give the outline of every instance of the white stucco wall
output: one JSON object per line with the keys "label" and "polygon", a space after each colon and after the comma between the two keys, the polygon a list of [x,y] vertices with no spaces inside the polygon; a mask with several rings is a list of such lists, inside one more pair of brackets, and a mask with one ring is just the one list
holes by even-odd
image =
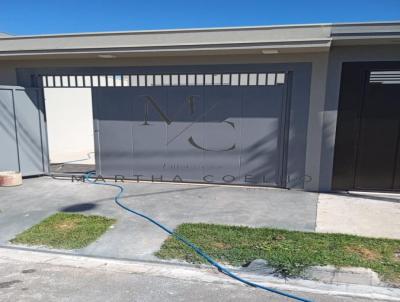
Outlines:
{"label": "white stucco wall", "polygon": [[82,159],[87,158],[90,152],[89,159],[75,163],[80,164],[94,164],[94,149],[93,124],[92,103],[91,88],[44,88],[47,123],[49,146],[49,155],[51,163],[57,163]]}

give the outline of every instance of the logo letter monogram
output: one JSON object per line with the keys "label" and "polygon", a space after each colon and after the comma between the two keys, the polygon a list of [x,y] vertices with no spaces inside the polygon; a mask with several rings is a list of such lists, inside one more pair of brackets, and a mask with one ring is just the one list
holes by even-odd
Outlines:
{"label": "logo letter monogram", "polygon": [[[149,95],[145,95],[141,97],[143,97],[145,102],[144,103],[144,120],[143,125],[146,126],[150,125],[149,120],[149,109],[151,105],[154,108],[161,118],[167,125],[171,125],[173,121],[163,112],[153,97]],[[188,137],[188,142],[194,147],[200,150],[207,151],[222,152],[234,150],[236,147],[235,143],[230,146],[231,147],[220,149],[209,149],[198,144],[192,136]],[[201,97],[197,95],[189,95],[186,99],[187,103],[189,107],[189,114],[194,116],[196,107],[195,104],[195,98]],[[190,126],[186,128],[174,138],[174,139],[183,133],[187,130],[194,124],[201,121],[198,117],[198,120],[193,122]],[[231,128],[235,129],[235,125],[234,122],[224,120],[222,123],[228,124]],[[172,140],[168,142],[169,144]]]}

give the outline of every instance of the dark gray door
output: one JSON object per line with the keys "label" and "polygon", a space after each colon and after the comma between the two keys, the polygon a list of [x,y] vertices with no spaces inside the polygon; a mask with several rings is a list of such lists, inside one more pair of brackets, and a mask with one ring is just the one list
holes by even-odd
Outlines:
{"label": "dark gray door", "polygon": [[285,73],[279,75],[257,74],[252,77],[247,73],[245,81],[241,74],[237,74],[237,83],[232,74],[224,86],[222,74],[218,79],[214,75],[204,76],[201,82],[194,82],[192,86],[188,86],[187,80],[173,86],[172,78],[158,87],[151,86],[135,87],[93,88],[93,100],[96,138],[97,170],[101,175],[111,177],[117,174],[130,178],[153,180],[248,184],[283,186],[282,154],[284,146],[283,137],[286,95]]}
{"label": "dark gray door", "polygon": [[341,87],[336,135],[333,177],[333,188],[337,190],[400,190],[400,62],[388,62],[355,62],[343,64]]}
{"label": "dark gray door", "polygon": [[399,152],[400,142],[400,84],[391,84],[370,83],[366,89],[366,93],[361,114],[360,131],[359,135],[355,176],[355,188],[360,189],[370,189],[391,190],[400,188],[400,156]]}

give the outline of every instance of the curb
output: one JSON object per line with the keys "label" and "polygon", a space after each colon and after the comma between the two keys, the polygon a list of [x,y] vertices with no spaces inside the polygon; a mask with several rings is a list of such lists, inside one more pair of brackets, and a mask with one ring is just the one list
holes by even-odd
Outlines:
{"label": "curb", "polygon": [[[144,274],[152,276],[157,276],[190,281],[197,281],[209,283],[230,284],[240,286],[245,286],[220,273],[216,270],[206,266],[192,266],[168,263],[98,258],[59,253],[39,251],[35,251],[10,247],[0,247],[0,261],[7,261],[35,263],[109,271],[123,273]],[[368,299],[374,301],[400,301],[400,289],[352,284],[330,284],[308,280],[296,279],[290,279],[286,280],[276,277],[251,274],[240,271],[240,276],[263,285],[275,288],[281,290],[308,293],[323,294],[329,296],[338,296],[360,298]]]}

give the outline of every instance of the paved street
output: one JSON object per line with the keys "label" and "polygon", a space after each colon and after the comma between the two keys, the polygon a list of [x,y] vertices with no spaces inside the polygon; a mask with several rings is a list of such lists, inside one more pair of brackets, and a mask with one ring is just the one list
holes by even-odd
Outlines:
{"label": "paved street", "polygon": [[[18,249],[0,248],[0,300],[5,302],[28,301],[133,301],[272,301],[276,302],[295,301],[271,293],[245,286],[227,277],[208,267],[198,267],[173,264],[136,261],[126,261],[111,259],[86,257],[55,253],[47,253]],[[290,280],[284,281],[278,278],[250,275],[240,272],[239,275],[258,283],[304,297],[313,301],[329,302],[344,301],[400,301],[399,290],[367,286],[349,285],[332,285],[302,280]]]}

